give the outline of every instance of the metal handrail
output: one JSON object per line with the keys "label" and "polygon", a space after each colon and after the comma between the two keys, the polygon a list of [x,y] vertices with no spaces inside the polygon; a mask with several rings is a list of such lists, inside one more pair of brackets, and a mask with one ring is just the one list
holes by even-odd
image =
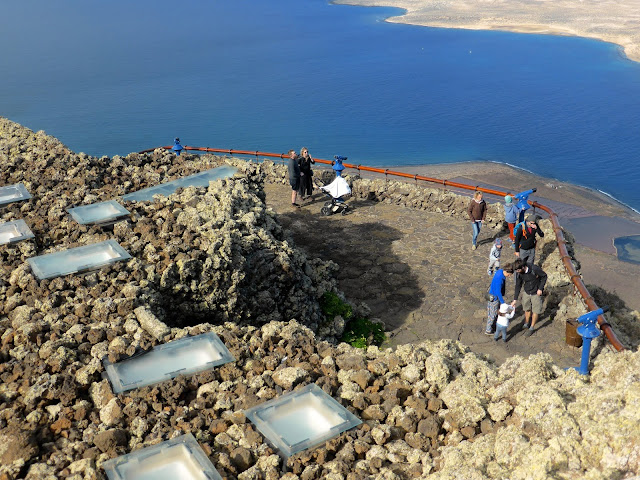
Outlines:
{"label": "metal handrail", "polygon": [[[572,262],[566,246],[566,242],[556,213],[550,208],[534,201],[528,201],[534,208],[538,208],[548,213],[552,224],[562,262],[572,282],[582,297],[589,311],[598,310],[598,306],[586,287]],[[343,163],[344,167],[357,169],[359,171],[378,173],[423,181],[456,188],[481,192],[498,196],[506,196],[507,192],[475,186],[419,175],[366,166]],[[284,159],[289,155],[285,153],[279,154],[267,152],[227,149],[220,149],[205,147],[196,147],[184,146],[183,150],[187,150],[227,154],[232,155],[246,155],[258,157],[268,157]],[[617,338],[610,325],[601,314],[597,320],[600,328],[615,349],[621,351],[626,349]],[[335,161],[315,158],[315,162],[329,165],[333,165]],[[138,153],[150,153],[156,149],[147,149]],[[156,148],[172,149],[171,145]]]}

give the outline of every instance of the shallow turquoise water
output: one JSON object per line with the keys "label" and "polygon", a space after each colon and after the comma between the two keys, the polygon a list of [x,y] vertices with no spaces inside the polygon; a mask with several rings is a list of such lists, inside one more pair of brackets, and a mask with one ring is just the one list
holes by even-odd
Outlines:
{"label": "shallow turquoise water", "polygon": [[640,235],[636,235],[634,236],[619,237],[614,239],[614,245],[617,250],[617,255],[620,260],[640,264]]}
{"label": "shallow turquoise water", "polygon": [[36,0],[3,5],[6,20],[0,32],[0,44],[9,46],[0,57],[0,114],[35,130],[43,129],[75,150],[99,156],[121,154],[171,143],[176,135],[187,145],[281,152],[307,145],[313,155],[327,159],[338,153],[364,165],[404,165],[484,160],[504,162],[547,176],[599,189],[640,210],[640,134],[640,65],[624,59],[616,46],[588,39],[430,28],[383,23],[382,19],[398,11],[333,5],[321,0],[255,0],[251,2],[141,1],[90,2],[75,0],[57,3]]}

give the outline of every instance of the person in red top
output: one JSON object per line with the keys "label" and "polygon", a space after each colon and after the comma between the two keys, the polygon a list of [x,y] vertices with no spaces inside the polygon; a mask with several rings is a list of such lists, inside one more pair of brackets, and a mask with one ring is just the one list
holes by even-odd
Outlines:
{"label": "person in red top", "polygon": [[487,207],[486,203],[483,199],[483,192],[476,191],[473,198],[470,203],[467,212],[472,223],[473,230],[472,245],[472,250],[477,249],[477,241],[483,221],[485,220]]}

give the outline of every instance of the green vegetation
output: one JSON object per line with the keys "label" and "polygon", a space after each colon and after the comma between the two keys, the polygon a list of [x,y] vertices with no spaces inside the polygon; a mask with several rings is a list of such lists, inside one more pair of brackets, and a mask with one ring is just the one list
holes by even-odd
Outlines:
{"label": "green vegetation", "polygon": [[352,307],[340,299],[334,292],[325,292],[320,302],[321,307],[327,320],[332,320],[335,316],[339,315],[343,317],[346,323],[346,328],[341,340],[357,348],[366,348],[371,345],[379,346],[387,339],[382,325],[372,322],[369,319],[361,317],[354,317]]}

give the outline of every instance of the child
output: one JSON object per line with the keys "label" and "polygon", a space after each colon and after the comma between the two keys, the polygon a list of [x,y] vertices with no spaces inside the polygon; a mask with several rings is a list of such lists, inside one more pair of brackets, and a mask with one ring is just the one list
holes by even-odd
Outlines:
{"label": "child", "polygon": [[513,204],[512,196],[506,195],[504,199],[505,201],[504,207],[505,215],[505,221],[508,225],[509,231],[509,238],[512,244],[515,238],[514,235],[514,228],[518,220],[519,211],[516,205]]}
{"label": "child", "polygon": [[504,303],[500,305],[499,314],[496,323],[496,330],[494,336],[494,341],[497,341],[501,333],[502,336],[502,341],[505,342],[507,341],[507,328],[509,324],[510,319],[512,319],[515,313],[514,307],[508,304]]}
{"label": "child", "polygon": [[494,272],[494,267],[496,272],[500,267],[500,259],[502,246],[502,242],[500,238],[496,238],[490,252],[489,259],[489,263],[487,273],[490,276],[492,276]]}

